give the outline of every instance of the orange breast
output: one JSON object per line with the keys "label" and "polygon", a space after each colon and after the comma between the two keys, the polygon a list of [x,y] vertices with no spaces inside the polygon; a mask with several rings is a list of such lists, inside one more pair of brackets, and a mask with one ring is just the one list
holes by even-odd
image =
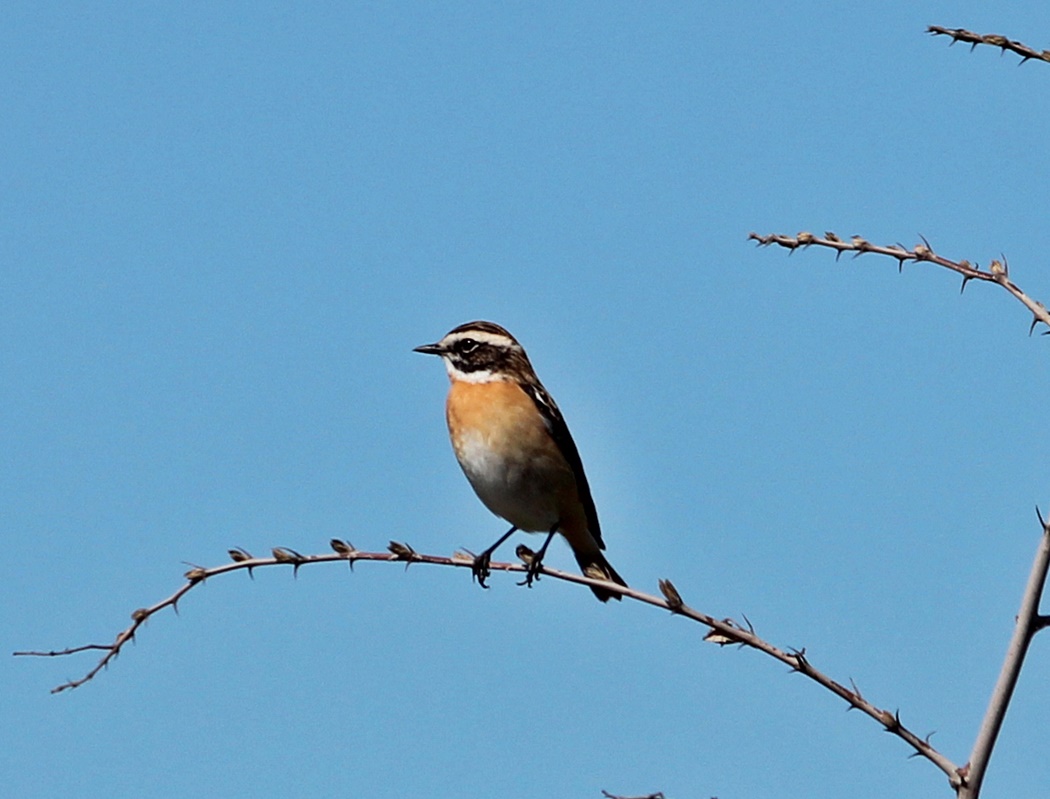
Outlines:
{"label": "orange breast", "polygon": [[469,383],[458,381],[452,384],[447,398],[446,415],[454,446],[464,433],[479,435],[493,451],[513,457],[514,452],[526,451],[538,455],[545,451],[552,455],[560,456],[532,399],[514,382]]}
{"label": "orange breast", "polygon": [[469,383],[458,381],[452,384],[447,401],[446,412],[452,443],[458,460],[475,491],[489,509],[521,529],[529,531],[546,531],[556,524],[575,527],[582,513],[573,472],[548,430],[532,399],[514,382]]}

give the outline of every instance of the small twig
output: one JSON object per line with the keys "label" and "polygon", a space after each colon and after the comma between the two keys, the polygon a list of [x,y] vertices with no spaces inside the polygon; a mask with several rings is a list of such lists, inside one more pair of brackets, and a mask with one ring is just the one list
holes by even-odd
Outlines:
{"label": "small twig", "polygon": [[905,262],[928,262],[950,270],[962,275],[962,291],[970,280],[975,280],[999,285],[1024,305],[1033,315],[1029,330],[1029,335],[1040,322],[1050,328],[1050,314],[1044,304],[1031,298],[1009,279],[1009,266],[1006,260],[993,259],[986,270],[967,260],[955,261],[937,254],[925,240],[910,250],[901,245],[885,246],[875,245],[856,235],[848,242],[828,231],[823,238],[807,232],[801,232],[794,236],[778,234],[761,235],[751,232],[747,239],[757,241],[759,246],[777,245],[792,251],[813,246],[823,247],[835,250],[838,258],[843,252],[854,252],[856,257],[867,252],[887,256],[897,261],[900,270]]}
{"label": "small twig", "polygon": [[1045,617],[1039,616],[1038,611],[1050,564],[1050,524],[1036,509],[1042,528],[1042,535],[1022,599],[1014,630],[1000,674],[994,689],[971,754],[964,783],[958,791],[958,799],[974,799],[978,797],[991,755],[1014,690],[1029,646],[1033,637],[1045,624]]}
{"label": "small twig", "polygon": [[1021,64],[1031,60],[1039,60],[1050,63],[1050,51],[1046,50],[1038,51],[1016,40],[1011,40],[1004,36],[996,34],[978,34],[962,28],[950,28],[934,25],[929,25],[926,31],[932,35],[940,35],[949,36],[952,40],[951,44],[960,41],[971,44],[971,52],[979,43],[1001,48],[1001,52],[1011,51],[1021,56]]}
{"label": "small twig", "polygon": [[18,651],[11,653],[15,656],[57,657],[69,655],[85,651],[94,650],[109,650],[113,648],[111,644],[102,645],[96,644],[89,644],[58,651]]}
{"label": "small twig", "polygon": [[[661,597],[600,579],[544,567],[543,575],[561,581],[600,588],[690,619],[711,629],[704,640],[722,645],[732,644],[755,649],[779,661],[840,697],[850,706],[868,715],[945,773],[954,787],[958,781],[958,768],[927,741],[905,727],[897,714],[877,707],[862,696],[858,690],[850,690],[816,669],[807,657],[804,649],[785,651],[758,637],[749,621],[742,625],[731,619],[719,619],[689,607],[670,580],[660,580]],[[111,644],[95,644],[59,651],[14,653],[23,656],[57,657],[89,649],[103,650],[105,654],[89,672],[79,679],[68,681],[51,690],[53,694],[78,687],[91,680],[119,654],[125,644],[132,640],[144,622],[164,608],[175,607],[184,595],[210,578],[231,572],[278,566],[292,566],[295,570],[312,564],[345,561],[352,565],[359,561],[415,563],[471,569],[475,559],[458,553],[450,557],[421,554],[403,543],[391,542],[386,552],[362,552],[343,541],[332,540],[332,553],[304,555],[286,548],[275,548],[271,558],[254,558],[243,550],[230,550],[233,562],[210,568],[195,567],[185,573],[186,582],[167,598],[149,607],[136,610],[132,615],[132,623],[118,634]],[[527,565],[493,562],[488,566],[492,571],[527,573]]]}

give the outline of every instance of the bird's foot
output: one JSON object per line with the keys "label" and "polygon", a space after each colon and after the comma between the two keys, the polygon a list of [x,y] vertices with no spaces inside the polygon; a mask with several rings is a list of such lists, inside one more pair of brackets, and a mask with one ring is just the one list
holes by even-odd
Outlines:
{"label": "bird's foot", "polygon": [[516,555],[526,565],[525,579],[517,584],[531,587],[534,581],[538,581],[543,570],[543,552],[534,552],[528,547],[521,543],[516,549]]}
{"label": "bird's foot", "polygon": [[472,574],[472,578],[476,580],[481,587],[486,589],[489,587],[485,581],[490,575],[491,551],[487,550],[479,554],[474,556],[471,568]]}

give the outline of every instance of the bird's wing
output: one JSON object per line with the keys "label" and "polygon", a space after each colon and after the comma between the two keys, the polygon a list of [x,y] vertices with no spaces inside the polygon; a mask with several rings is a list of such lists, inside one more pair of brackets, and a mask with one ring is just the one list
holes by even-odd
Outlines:
{"label": "bird's wing", "polygon": [[520,383],[521,387],[533,401],[542,416],[549,431],[573,472],[580,501],[583,505],[589,531],[600,549],[606,549],[602,539],[598,517],[580,455],[566,423],[559,409],[553,399],[540,383]]}

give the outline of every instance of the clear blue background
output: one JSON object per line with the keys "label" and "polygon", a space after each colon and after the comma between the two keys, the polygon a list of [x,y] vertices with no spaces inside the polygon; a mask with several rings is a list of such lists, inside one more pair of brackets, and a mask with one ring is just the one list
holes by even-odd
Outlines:
{"label": "clear blue background", "polygon": [[[437,555],[486,545],[505,528],[473,496],[449,452],[442,415],[444,370],[410,350],[475,317],[500,321],[520,338],[567,417],[585,460],[614,565],[639,589],[671,577],[690,604],[720,617],[746,614],[769,641],[806,648],[813,663],[891,710],[959,763],[965,762],[1000,664],[1039,532],[1033,506],[1050,506],[1045,457],[1048,338],[1026,337],[1029,315],[1001,290],[960,282],[939,268],[812,252],[755,249],[746,233],[809,230],[913,245],[921,232],[943,254],[985,263],[1005,252],[1017,283],[1050,302],[1048,206],[1050,67],[925,36],[927,23],[1005,33],[1039,48],[1050,46],[1047,5],[886,2],[874,6],[596,3],[66,4],[8,3],[0,13],[0,635],[4,651],[109,641],[135,608],[162,599],[180,584],[185,562],[218,565],[231,545],[324,552],[332,535],[378,550],[392,537]],[[669,798],[766,796],[949,797],[945,777],[868,719],[763,655],[702,644],[703,628],[632,603],[599,605],[586,590],[546,580],[531,592],[498,575],[484,593],[462,571],[361,564],[352,575],[335,566],[217,578],[162,615],[92,684],[55,698],[47,689],[88,669],[94,659],[0,659],[0,772],[10,796],[573,796],[664,791]],[[986,784],[986,797],[1045,796],[1050,660],[1046,639],[1036,639]],[[550,564],[573,566],[559,543]]]}

